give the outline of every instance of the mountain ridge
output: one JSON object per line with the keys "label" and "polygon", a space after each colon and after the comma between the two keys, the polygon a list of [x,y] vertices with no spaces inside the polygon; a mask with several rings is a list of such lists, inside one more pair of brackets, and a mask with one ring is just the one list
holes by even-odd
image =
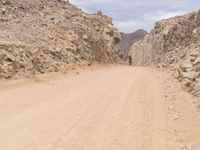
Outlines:
{"label": "mountain ridge", "polygon": [[146,31],[142,29],[139,29],[131,33],[126,33],[120,32],[122,39],[120,43],[119,42],[119,46],[125,57],[127,57],[130,50],[130,48],[136,41],[141,40],[142,40],[147,33]]}

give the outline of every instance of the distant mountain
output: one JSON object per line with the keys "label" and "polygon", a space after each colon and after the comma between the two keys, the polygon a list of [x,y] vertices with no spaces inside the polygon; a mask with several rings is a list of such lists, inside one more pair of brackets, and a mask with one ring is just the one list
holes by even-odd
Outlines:
{"label": "distant mountain", "polygon": [[138,30],[132,33],[121,33],[122,40],[121,41],[119,44],[119,46],[122,52],[124,53],[125,57],[128,56],[128,53],[131,47],[135,42],[144,38],[147,33],[145,30],[141,29]]}

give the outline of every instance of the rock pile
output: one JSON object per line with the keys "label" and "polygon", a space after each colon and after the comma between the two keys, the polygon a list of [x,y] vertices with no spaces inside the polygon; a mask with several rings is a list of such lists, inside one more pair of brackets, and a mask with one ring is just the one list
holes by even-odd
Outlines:
{"label": "rock pile", "polygon": [[200,48],[196,47],[198,48],[191,47],[191,48],[182,59],[183,60],[179,60],[179,65],[176,69],[178,70],[178,77],[180,81],[181,81],[183,86],[187,91],[191,92],[197,96],[199,96],[200,98]]}
{"label": "rock pile", "polygon": [[184,89],[192,93],[197,96],[200,96],[200,11],[198,12],[192,12],[188,14],[181,16],[177,16],[173,18],[162,20],[156,23],[154,28],[151,33],[146,36],[145,39],[134,44],[131,51],[132,52],[133,60],[135,65],[141,65],[153,63],[160,67],[166,67],[171,68],[174,72],[175,77],[181,81]]}
{"label": "rock pile", "polygon": [[88,64],[90,65],[95,62],[106,63],[111,63],[119,61],[120,52],[116,45],[121,39],[120,33],[113,27],[111,18],[100,13],[92,14],[83,13],[81,10],[72,5],[67,0],[2,0],[0,3],[0,78],[10,78],[17,75],[21,76],[23,75],[27,76],[40,73],[51,72],[57,71],[62,67],[68,64]]}

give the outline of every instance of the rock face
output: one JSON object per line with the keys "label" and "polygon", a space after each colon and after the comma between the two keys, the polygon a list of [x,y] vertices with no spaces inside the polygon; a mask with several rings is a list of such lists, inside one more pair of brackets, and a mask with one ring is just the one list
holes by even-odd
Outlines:
{"label": "rock face", "polygon": [[131,51],[133,59],[135,65],[141,65],[153,63],[160,67],[166,67],[171,68],[174,72],[175,77],[179,79],[182,82],[183,88],[192,93],[200,96],[200,36],[200,11],[198,12],[192,12],[188,14],[156,22],[155,26],[151,33],[146,36],[144,40],[137,42],[132,46]]}
{"label": "rock face", "polygon": [[9,78],[18,75],[28,75],[41,73],[58,71],[60,68],[64,67],[68,64],[91,64],[95,62],[106,63],[111,63],[119,61],[119,50],[116,45],[118,44],[121,38],[120,33],[113,27],[111,18],[98,12],[95,14],[88,14],[84,13],[79,9],[72,5],[67,0],[2,0],[0,3],[0,78]]}
{"label": "rock face", "polygon": [[125,57],[127,57],[131,47],[135,42],[143,39],[147,33],[147,32],[142,29],[140,29],[132,33],[121,33],[122,40],[121,41],[119,44],[119,46]]}

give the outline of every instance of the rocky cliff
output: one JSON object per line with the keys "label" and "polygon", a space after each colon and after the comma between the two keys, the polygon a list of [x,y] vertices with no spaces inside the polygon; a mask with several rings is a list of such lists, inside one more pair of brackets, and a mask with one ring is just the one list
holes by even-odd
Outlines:
{"label": "rocky cliff", "polygon": [[140,29],[136,31],[131,33],[121,33],[121,38],[122,38],[119,44],[119,47],[123,53],[125,57],[127,57],[131,47],[136,41],[142,40],[147,33],[147,32],[142,29]]}
{"label": "rocky cliff", "polygon": [[94,14],[90,14],[84,13],[79,9],[72,5],[67,0],[2,0],[0,3],[0,78],[9,78],[15,76],[27,76],[41,73],[58,71],[63,68],[68,64],[88,64],[90,65],[95,62],[108,63],[118,62],[119,58],[119,51],[116,46],[120,39],[120,35],[116,28],[113,27],[111,18],[102,14],[101,12]]}
{"label": "rocky cliff", "polygon": [[173,18],[163,20],[156,22],[155,26],[151,33],[146,36],[145,39],[134,44],[131,49],[133,60],[135,65],[141,65],[153,63],[160,67],[166,67],[171,68],[174,72],[174,76],[181,81],[184,88],[188,91],[192,93],[197,96],[200,96],[200,11],[198,12],[192,12],[188,14],[181,16],[177,16]]}

